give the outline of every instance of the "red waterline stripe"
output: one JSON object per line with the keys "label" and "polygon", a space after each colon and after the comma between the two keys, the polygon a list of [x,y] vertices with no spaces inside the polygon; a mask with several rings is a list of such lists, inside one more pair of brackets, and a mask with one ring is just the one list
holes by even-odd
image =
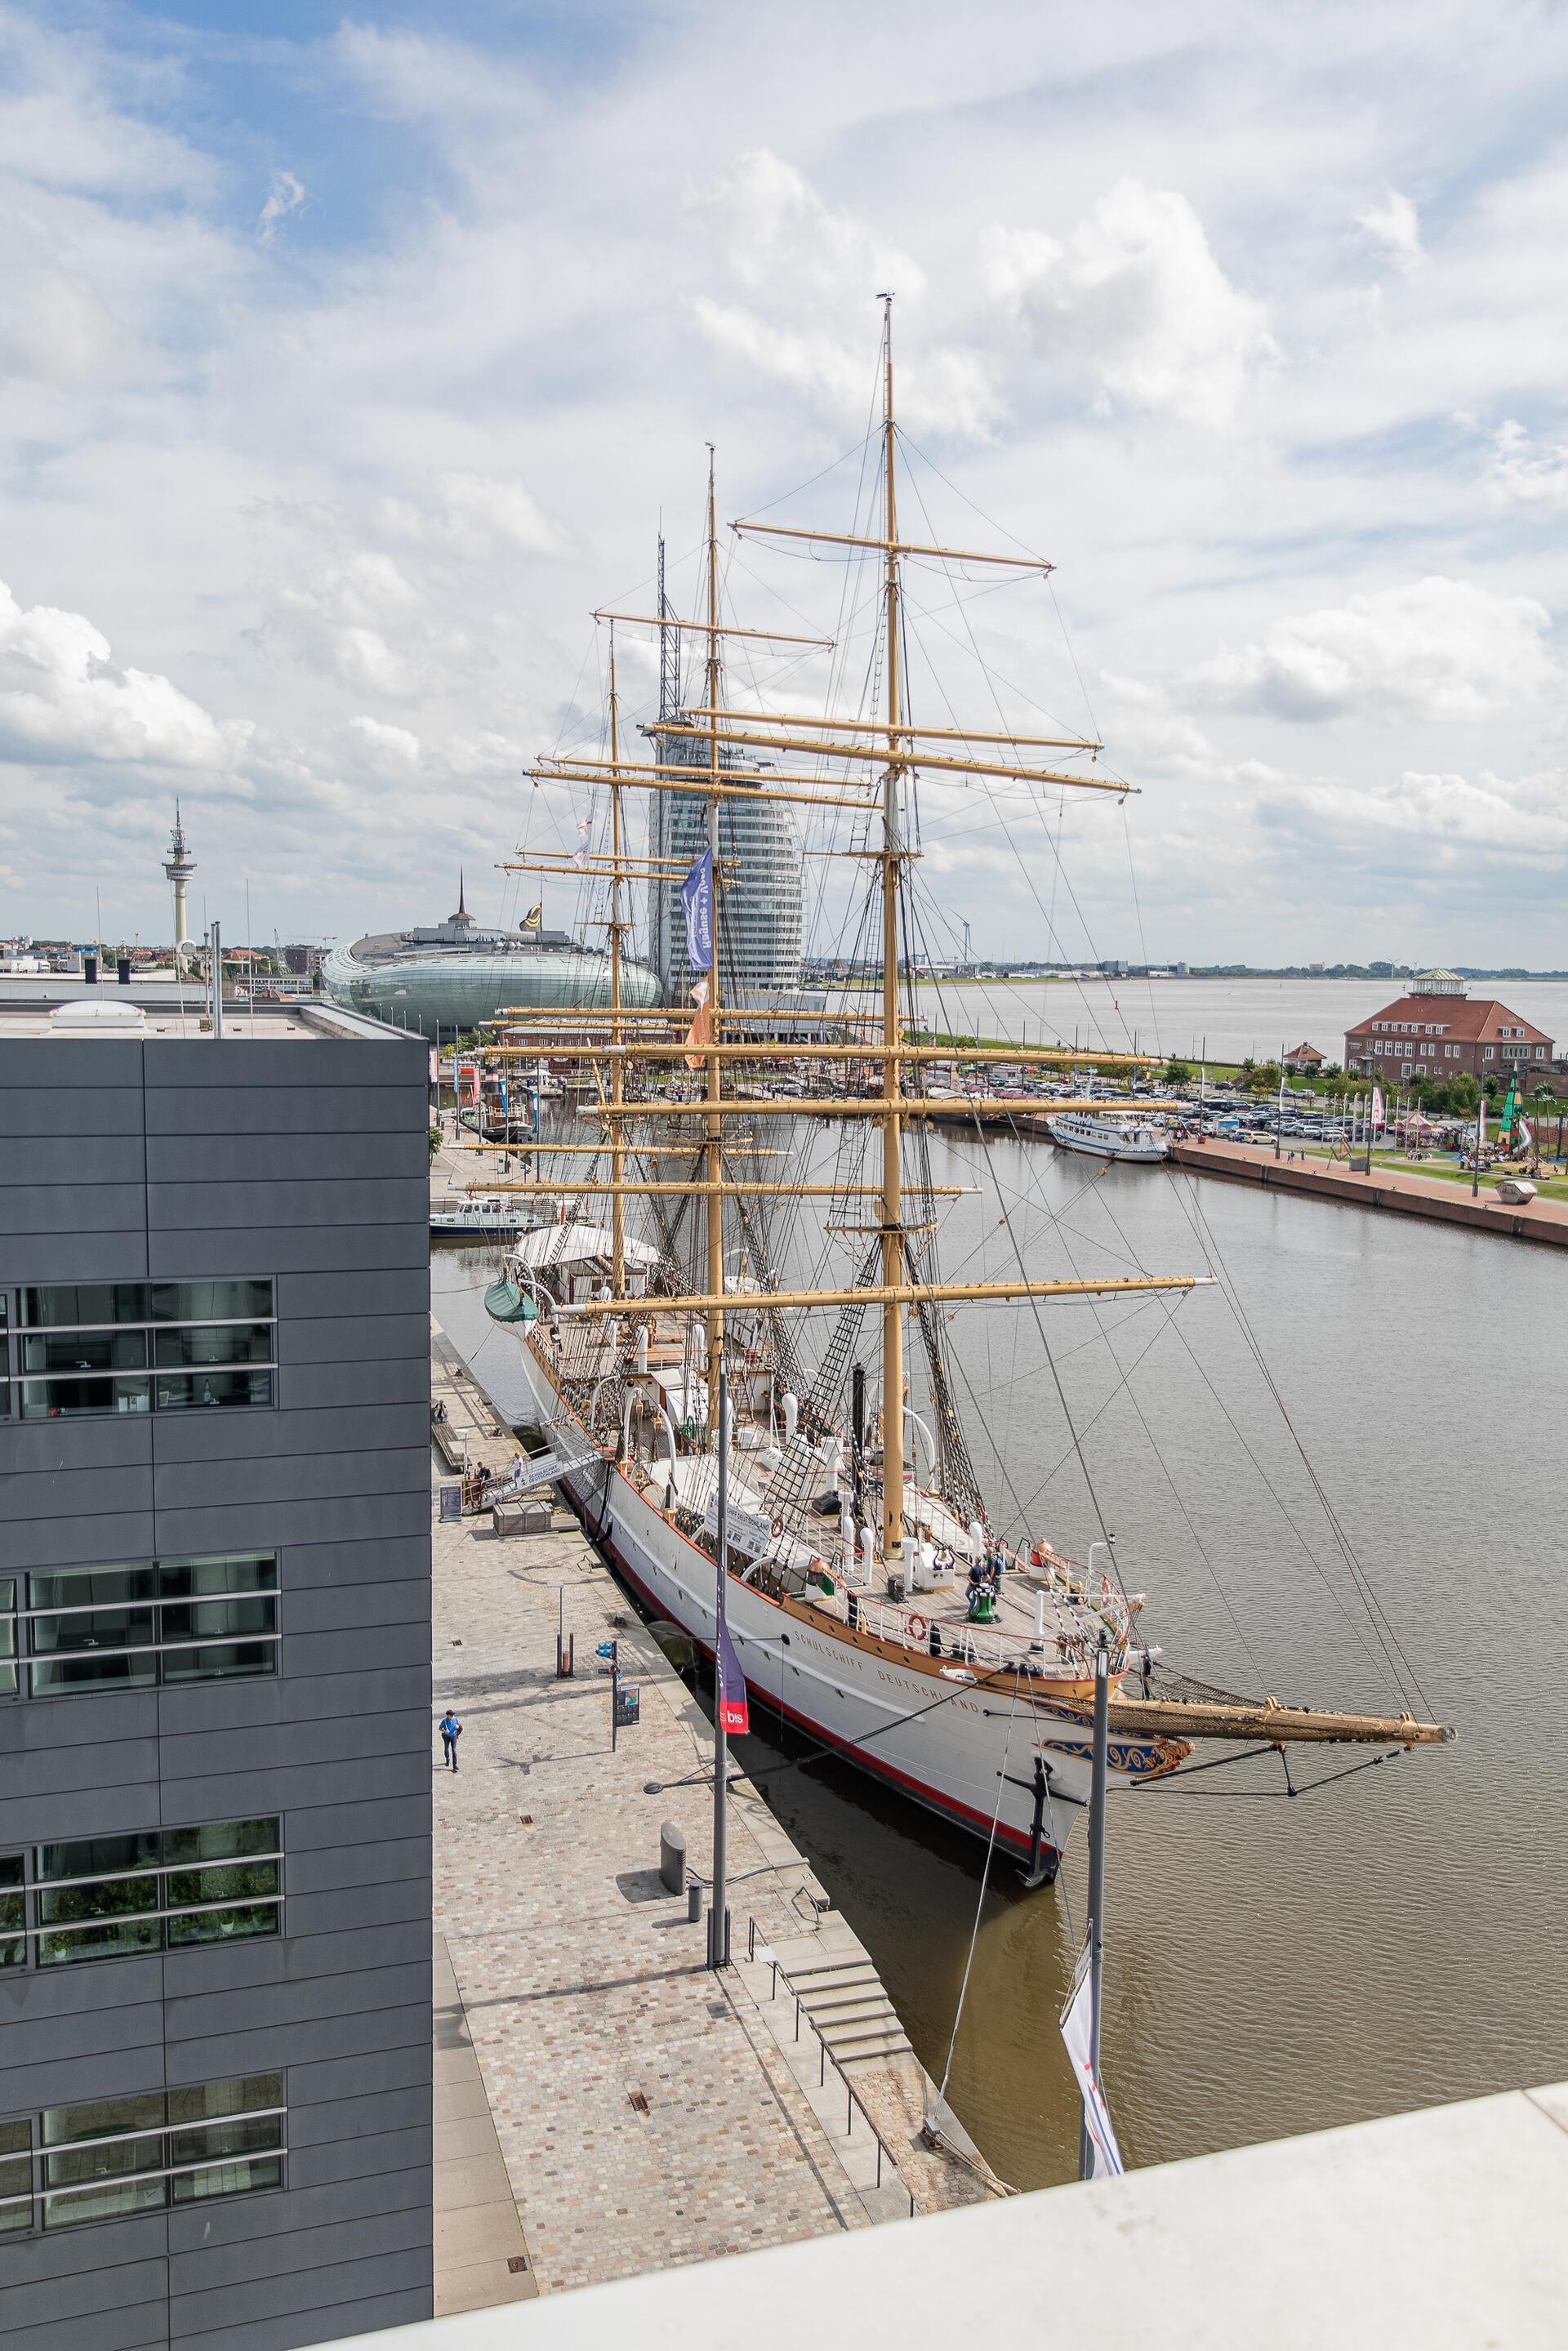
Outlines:
{"label": "red waterline stripe", "polygon": [[[759,1702],[789,1718],[790,1721],[852,1763],[921,1802],[925,1806],[988,1838],[991,1832],[991,1818],[954,1798],[946,1797],[913,1776],[842,1740],[748,1677],[748,1686],[756,1689]],[[661,1603],[630,1564],[609,1532],[599,1540],[627,1580],[652,1608],[662,1614]],[[996,1840],[1024,1855],[1032,1852],[1032,1840],[1027,1834],[1015,1831],[998,1819]],[[587,1513],[566,1489],[568,1501],[586,1531]],[[712,1647],[695,1635],[688,1635],[710,1659]],[[1060,1851],[1045,1839],[1041,1852]]]}

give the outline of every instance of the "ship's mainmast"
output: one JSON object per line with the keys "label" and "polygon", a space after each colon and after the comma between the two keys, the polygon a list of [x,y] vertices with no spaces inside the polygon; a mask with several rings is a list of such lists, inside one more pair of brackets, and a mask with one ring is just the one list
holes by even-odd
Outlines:
{"label": "ship's mainmast", "polygon": [[903,1540],[904,1429],[904,1224],[902,1193],[902,1123],[897,1106],[902,1088],[898,914],[901,881],[900,817],[904,766],[901,752],[900,587],[896,515],[896,438],[891,339],[892,295],[883,297],[883,433],[885,570],[885,667],[887,684],[888,761],[883,779],[881,883],[883,897],[883,1092],[886,1107],[882,1119],[882,1280],[890,1296],[883,1310],[883,1556],[891,1570],[899,1563]]}

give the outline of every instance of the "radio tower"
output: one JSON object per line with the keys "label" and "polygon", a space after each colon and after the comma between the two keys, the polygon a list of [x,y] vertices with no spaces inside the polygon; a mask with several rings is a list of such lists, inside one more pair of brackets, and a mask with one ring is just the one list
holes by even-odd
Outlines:
{"label": "radio tower", "polygon": [[182,950],[189,947],[186,886],[189,878],[197,869],[189,852],[177,802],[175,824],[172,834],[171,850],[163,863],[163,870],[172,888],[174,935],[173,961],[177,970],[182,961]]}

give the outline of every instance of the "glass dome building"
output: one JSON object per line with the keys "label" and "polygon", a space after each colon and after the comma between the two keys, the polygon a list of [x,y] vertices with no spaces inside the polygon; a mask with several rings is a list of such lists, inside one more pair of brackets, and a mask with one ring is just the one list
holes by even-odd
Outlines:
{"label": "glass dome building", "polygon": [[[581,946],[567,933],[531,926],[511,931],[483,927],[467,913],[460,892],[459,910],[442,925],[370,935],[331,951],[322,962],[322,986],[338,1002],[436,1040],[475,1028],[509,1008],[608,1007],[612,992],[609,951]],[[622,1000],[629,1007],[656,1007],[663,999],[659,978],[649,967],[622,957]]]}

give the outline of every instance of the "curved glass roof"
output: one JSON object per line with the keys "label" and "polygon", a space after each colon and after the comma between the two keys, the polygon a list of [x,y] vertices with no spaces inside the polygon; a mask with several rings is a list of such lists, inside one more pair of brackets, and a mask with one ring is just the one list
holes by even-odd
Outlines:
{"label": "curved glass roof", "polygon": [[[608,1007],[612,989],[608,952],[580,946],[565,933],[486,931],[472,924],[453,922],[434,929],[370,935],[324,957],[322,985],[336,1000],[391,1023],[430,1036],[475,1028],[509,1008]],[[647,967],[622,958],[622,1002],[631,1007],[655,1007],[663,1000],[659,979]]]}

